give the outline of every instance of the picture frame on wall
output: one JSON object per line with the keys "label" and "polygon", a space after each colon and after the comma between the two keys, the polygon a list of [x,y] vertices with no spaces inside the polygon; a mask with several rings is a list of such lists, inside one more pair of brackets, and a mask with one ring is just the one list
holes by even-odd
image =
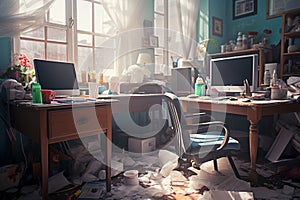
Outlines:
{"label": "picture frame on wall", "polygon": [[149,20],[144,20],[143,23],[144,32],[144,36],[149,38],[151,34],[152,36],[154,33],[153,22]]}
{"label": "picture frame on wall", "polygon": [[149,43],[150,47],[158,47],[158,36],[151,35],[149,38]]}
{"label": "picture frame on wall", "polygon": [[237,19],[257,14],[257,0],[233,0],[233,19]]}
{"label": "picture frame on wall", "polygon": [[281,16],[283,12],[289,11],[300,8],[300,5],[299,0],[288,0],[290,1],[284,0],[266,0],[266,18],[268,19],[272,18],[279,17]]}
{"label": "picture frame on wall", "polygon": [[213,31],[212,29],[212,34],[217,36],[222,37],[223,35],[223,20],[219,18],[215,17],[212,17],[212,21],[213,25],[212,27]]}

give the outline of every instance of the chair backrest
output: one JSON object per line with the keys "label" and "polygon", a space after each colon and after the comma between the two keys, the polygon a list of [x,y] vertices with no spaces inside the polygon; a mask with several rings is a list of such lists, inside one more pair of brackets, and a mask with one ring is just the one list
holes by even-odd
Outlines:
{"label": "chair backrest", "polygon": [[166,92],[170,92],[170,90],[162,84],[161,83],[151,82],[147,82],[149,83],[144,83],[141,85],[137,87],[132,89],[131,93],[136,94],[164,94]]}
{"label": "chair backrest", "polygon": [[166,93],[164,94],[164,98],[167,105],[168,110],[172,126],[174,130],[175,134],[175,147],[177,151],[177,153],[180,157],[183,153],[185,153],[191,144],[190,136],[188,131],[183,128],[183,127],[186,123],[183,111],[182,110],[180,102],[177,96],[171,93]]}

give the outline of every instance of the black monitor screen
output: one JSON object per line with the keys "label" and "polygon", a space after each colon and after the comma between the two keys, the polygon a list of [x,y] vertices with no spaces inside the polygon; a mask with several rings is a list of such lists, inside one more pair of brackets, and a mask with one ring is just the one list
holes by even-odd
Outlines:
{"label": "black monitor screen", "polygon": [[37,80],[41,85],[42,90],[43,89],[48,89],[55,90],[57,93],[62,94],[65,92],[68,93],[71,91],[79,90],[79,88],[76,76],[76,72],[74,66],[74,64],[72,63],[53,61],[34,59],[34,64],[35,72]]}
{"label": "black monitor screen", "polygon": [[[257,85],[257,54],[251,54],[253,55],[236,56],[221,58],[212,59],[210,69],[211,86],[224,89],[222,90],[233,90],[241,88],[242,89],[244,84],[244,80],[247,79],[249,84],[254,89]],[[223,87],[217,87],[221,85]]]}
{"label": "black monitor screen", "polygon": [[216,77],[212,79],[213,81],[212,85],[220,85],[218,86],[225,85],[223,86],[230,85],[241,85],[243,84],[243,80],[248,79],[249,84],[252,84],[252,59],[251,57],[247,57],[245,58],[240,58],[224,60],[221,60],[213,62],[212,73],[213,77],[215,75],[220,77],[216,78]]}

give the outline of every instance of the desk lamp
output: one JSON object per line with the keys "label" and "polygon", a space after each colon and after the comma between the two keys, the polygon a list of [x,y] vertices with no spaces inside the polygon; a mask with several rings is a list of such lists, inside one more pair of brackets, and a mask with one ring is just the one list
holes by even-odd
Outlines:
{"label": "desk lamp", "polygon": [[137,64],[144,67],[147,66],[145,65],[151,63],[151,55],[147,53],[139,53],[137,60]]}
{"label": "desk lamp", "polygon": [[152,63],[151,59],[151,55],[148,53],[139,53],[137,60],[137,65],[138,65],[143,68],[144,72],[144,75],[149,78],[151,74],[150,71],[149,67],[152,67],[148,64]]}

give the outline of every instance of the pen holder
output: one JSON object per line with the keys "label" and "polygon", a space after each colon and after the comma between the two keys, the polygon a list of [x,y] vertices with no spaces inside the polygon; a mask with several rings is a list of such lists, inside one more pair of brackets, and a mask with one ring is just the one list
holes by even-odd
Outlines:
{"label": "pen holder", "polygon": [[172,66],[173,64],[173,68],[177,68],[178,66],[178,62],[174,61],[173,60]]}

